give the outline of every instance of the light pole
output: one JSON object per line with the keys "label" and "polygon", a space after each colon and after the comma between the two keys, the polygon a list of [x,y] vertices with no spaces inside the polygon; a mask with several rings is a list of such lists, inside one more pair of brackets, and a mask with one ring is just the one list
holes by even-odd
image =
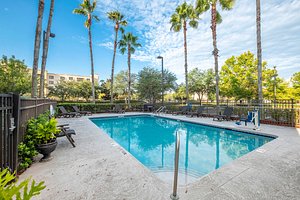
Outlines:
{"label": "light pole", "polygon": [[162,93],[162,106],[164,106],[164,74],[163,61],[163,57],[162,56],[158,56],[157,59],[161,59],[162,63],[161,61],[162,68],[161,72],[162,70],[162,81],[161,85]]}

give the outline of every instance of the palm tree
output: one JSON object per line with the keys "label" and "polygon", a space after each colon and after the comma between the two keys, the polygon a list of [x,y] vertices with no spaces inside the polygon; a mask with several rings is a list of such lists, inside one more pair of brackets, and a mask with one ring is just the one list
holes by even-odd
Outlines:
{"label": "palm tree", "polygon": [[123,34],[124,32],[124,31],[122,27],[119,26],[127,26],[127,22],[128,21],[124,20],[124,15],[123,15],[118,11],[112,11],[107,13],[109,19],[115,23],[115,27],[114,28],[115,32],[114,49],[112,64],[111,79],[111,84],[110,88],[111,98],[110,102],[113,103],[113,92],[114,74],[114,68],[116,52],[118,37],[118,33],[120,29]]}
{"label": "palm tree", "polygon": [[132,33],[127,33],[122,35],[122,39],[119,42],[119,46],[120,52],[124,55],[127,49],[128,57],[128,105],[130,109],[131,107],[130,101],[131,97],[131,68],[130,64],[131,54],[134,54],[135,52],[135,47],[141,47],[141,44],[137,43],[138,37],[133,35]]}
{"label": "palm tree", "polygon": [[85,26],[88,30],[89,42],[90,54],[91,66],[92,84],[92,98],[94,104],[95,102],[95,92],[94,73],[94,64],[93,60],[92,41],[91,28],[93,19],[94,20],[99,21],[99,20],[98,16],[94,15],[93,13],[96,7],[98,1],[94,0],[91,4],[90,0],[83,0],[83,2],[84,3],[80,4],[80,8],[74,9],[73,12],[74,14],[78,14],[83,15],[87,17],[87,19],[85,22]]}
{"label": "palm tree", "polygon": [[216,25],[221,23],[222,21],[221,15],[219,13],[216,9],[218,3],[223,10],[230,10],[232,9],[235,2],[235,0],[197,0],[196,5],[196,10],[201,10],[199,11],[207,10],[211,8],[211,24],[213,43],[213,48],[214,48],[213,52],[215,63],[215,67],[216,87],[216,98],[217,108],[219,108],[219,78],[218,55],[217,40]]}
{"label": "palm tree", "polygon": [[33,67],[32,72],[32,78],[31,93],[31,97],[36,97],[37,95],[37,78],[38,66],[39,54],[41,39],[42,21],[43,17],[44,7],[44,0],[39,0],[38,16],[37,19],[35,36],[34,51]]}
{"label": "palm tree", "polygon": [[45,74],[46,63],[48,51],[49,39],[51,31],[52,18],[54,10],[54,0],[51,0],[49,16],[48,19],[47,30],[45,34],[45,39],[43,42],[43,49],[42,62],[41,67],[40,84],[40,92],[39,97],[42,98],[44,97],[44,92]]}
{"label": "palm tree", "polygon": [[178,32],[182,30],[183,28],[184,40],[184,46],[185,66],[184,64],[185,70],[185,74],[186,94],[186,99],[187,103],[189,99],[188,80],[188,73],[187,54],[187,40],[186,42],[187,22],[191,28],[198,28],[198,21],[197,21],[199,18],[193,6],[184,2],[184,3],[180,5],[176,8],[175,12],[171,17],[170,24],[171,22],[171,28],[174,32]]}
{"label": "palm tree", "polygon": [[256,15],[257,33],[257,49],[258,67],[258,94],[259,104],[261,104],[263,99],[262,86],[262,56],[261,39],[261,17],[260,4],[260,0],[256,0]]}

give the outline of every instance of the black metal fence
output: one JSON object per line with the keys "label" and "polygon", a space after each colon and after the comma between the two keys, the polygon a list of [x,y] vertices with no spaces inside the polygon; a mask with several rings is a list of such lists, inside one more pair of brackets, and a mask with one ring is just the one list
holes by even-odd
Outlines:
{"label": "black metal fence", "polygon": [[[233,107],[234,110],[233,115],[236,115],[236,117],[244,115],[247,116],[247,112],[256,109],[260,109],[260,115],[261,123],[266,124],[270,124],[274,125],[296,127],[300,127],[300,100],[288,99],[284,100],[275,100],[277,101],[265,100],[260,103],[256,100],[246,101],[238,101],[226,100],[220,101],[220,111],[223,112],[224,108],[228,106]],[[210,117],[217,114],[215,109],[216,105],[216,101],[202,101],[201,105],[206,107],[204,111],[205,115]],[[165,104],[169,110],[178,110],[182,104],[171,102]],[[198,102],[192,102],[193,108],[195,111],[200,104],[199,102]],[[160,107],[160,104],[155,106]]]}
{"label": "black metal fence", "polygon": [[31,118],[35,117],[49,109],[50,105],[56,106],[56,102],[49,99],[42,99],[20,98],[19,95],[11,94],[0,94],[0,151],[0,169],[8,168],[12,171],[16,170],[18,165],[18,144],[24,140],[26,129],[27,121]]}

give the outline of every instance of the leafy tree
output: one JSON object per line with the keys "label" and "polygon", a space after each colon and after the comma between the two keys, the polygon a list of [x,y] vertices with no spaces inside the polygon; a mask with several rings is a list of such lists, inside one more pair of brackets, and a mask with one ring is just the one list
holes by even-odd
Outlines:
{"label": "leafy tree", "polygon": [[287,82],[283,79],[279,77],[277,72],[276,68],[272,69],[266,69],[264,72],[264,74],[265,80],[263,84],[264,88],[264,98],[271,100],[276,99],[283,99],[292,98],[292,94],[289,91],[289,89],[288,82]]}
{"label": "leafy tree", "polygon": [[110,98],[110,79],[105,80],[107,81],[102,80],[101,79],[100,84],[97,88],[96,91],[98,91],[98,95],[97,95],[99,99],[105,100],[109,100]]}
{"label": "leafy tree", "polygon": [[[114,95],[119,99],[125,99],[128,94],[128,71],[121,71],[117,74],[116,74],[115,78],[114,91]],[[132,74],[130,75],[131,79],[131,91],[132,95],[135,91],[136,85],[136,74]],[[110,87],[110,84],[109,85]]]}
{"label": "leafy tree", "polygon": [[54,1],[56,0],[51,0],[49,16],[48,19],[47,30],[45,34],[45,39],[43,42],[43,49],[42,62],[41,67],[40,84],[40,92],[39,97],[42,98],[44,97],[44,87],[45,79],[44,74],[45,76],[46,62],[48,53],[48,49],[50,34],[51,32],[52,18],[54,10]]}
{"label": "leafy tree", "polygon": [[137,42],[138,38],[139,37],[135,36],[131,33],[127,33],[122,35],[122,39],[119,42],[119,48],[121,53],[124,54],[127,50],[128,58],[128,96],[128,107],[131,108],[130,100],[131,98],[131,60],[131,54],[134,54],[135,52],[135,48],[140,47],[142,45]]}
{"label": "leafy tree", "polygon": [[291,79],[292,86],[293,88],[293,92],[292,92],[294,96],[295,99],[300,99],[300,72],[296,72],[298,73],[294,73]]}
{"label": "leafy tree", "polygon": [[223,10],[230,10],[232,9],[235,2],[235,0],[197,0],[196,3],[196,10],[200,15],[203,11],[208,10],[211,8],[211,24],[213,43],[213,48],[214,48],[213,52],[215,63],[215,67],[216,87],[216,95],[217,107],[219,107],[219,76],[218,57],[219,57],[218,53],[219,51],[217,47],[217,24],[219,24],[222,22],[222,18],[218,11],[217,10],[217,6],[218,2],[220,6]]}
{"label": "leafy tree", "polygon": [[181,101],[182,105],[184,103],[182,102],[186,99],[186,95],[185,90],[186,92],[185,86],[184,84],[180,84],[176,89],[174,94],[174,98]]}
{"label": "leafy tree", "polygon": [[[236,100],[241,99],[248,99],[248,100],[257,98],[257,91],[258,93],[257,84],[257,60],[252,53],[248,51],[244,53],[237,57],[233,56],[225,61],[225,63],[222,67],[220,74],[220,88],[223,95],[227,97],[232,97],[236,99]],[[273,78],[267,75],[266,62],[263,62],[262,66],[263,70],[263,81]]]}
{"label": "leafy tree", "polygon": [[116,52],[118,37],[118,33],[120,29],[123,34],[124,32],[124,31],[122,27],[119,26],[127,26],[127,22],[128,21],[124,20],[124,15],[122,15],[119,11],[115,10],[117,11],[112,11],[107,13],[109,19],[115,23],[114,29],[115,31],[114,49],[112,64],[111,79],[111,85],[110,89],[111,95],[110,95],[111,97],[110,102],[113,103],[113,93],[114,75],[114,68]]}
{"label": "leafy tree", "polygon": [[148,67],[144,67],[138,74],[138,78],[137,85],[136,89],[140,98],[145,99],[152,103],[154,103],[159,99],[161,99],[161,92],[164,91],[170,91],[171,89],[175,89],[176,82],[175,84],[176,78],[175,74],[172,73],[167,70],[164,70],[164,83],[162,88],[162,75],[160,71],[156,69]]}
{"label": "leafy tree", "polygon": [[183,30],[184,38],[184,45],[185,65],[184,64],[185,72],[185,80],[186,88],[185,86],[186,92],[186,98],[187,102],[189,98],[188,83],[188,73],[187,54],[187,41],[186,37],[187,27],[187,22],[191,28],[198,28],[198,21],[199,17],[194,8],[193,5],[185,3],[184,1],[184,3],[180,5],[176,8],[175,12],[171,17],[170,21],[171,25],[171,29],[175,32],[179,32],[179,31]]}
{"label": "leafy tree", "polygon": [[35,34],[34,50],[34,54],[32,72],[32,76],[31,93],[31,97],[36,97],[37,95],[37,84],[38,80],[37,79],[38,66],[40,47],[41,40],[42,22],[44,10],[44,0],[39,0],[38,14],[37,18]]}
{"label": "leafy tree", "polygon": [[212,69],[206,70],[201,70],[197,68],[196,68],[189,72],[188,76],[190,81],[189,82],[189,88],[190,92],[195,93],[198,95],[199,101],[201,105],[204,94],[208,96],[215,91],[214,73]]}
{"label": "leafy tree", "polygon": [[30,93],[31,83],[31,78],[30,73],[27,67],[24,63],[24,61],[21,61],[17,59],[13,56],[9,59],[5,56],[4,55],[0,61],[0,93],[6,93],[13,92],[18,93],[22,95],[26,93]]}
{"label": "leafy tree", "polygon": [[90,0],[83,0],[83,2],[84,3],[80,4],[80,8],[74,9],[73,12],[75,14],[79,14],[87,17],[87,19],[85,22],[85,26],[88,30],[89,41],[90,55],[91,65],[92,83],[92,98],[94,104],[95,102],[95,89],[94,70],[93,52],[92,49],[92,41],[91,28],[93,20],[99,21],[99,20],[98,16],[94,15],[93,13],[96,7],[96,0],[94,0],[91,4]]}
{"label": "leafy tree", "polygon": [[[72,95],[72,93],[69,86],[70,84],[71,83],[64,81],[62,81],[58,83],[53,87],[50,87],[48,88],[49,90],[48,96],[56,97],[60,98],[61,101],[64,101]],[[73,94],[74,96],[74,93]]]}

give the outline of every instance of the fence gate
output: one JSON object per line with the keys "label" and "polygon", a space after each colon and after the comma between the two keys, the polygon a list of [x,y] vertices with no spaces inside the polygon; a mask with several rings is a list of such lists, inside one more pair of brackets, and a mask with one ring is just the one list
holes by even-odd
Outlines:
{"label": "fence gate", "polygon": [[8,94],[0,94],[0,151],[1,149],[0,156],[0,169],[8,168],[12,171],[16,170],[18,156],[17,158],[18,133],[17,135],[18,128],[19,112],[18,106],[19,107],[20,100],[18,95]]}

